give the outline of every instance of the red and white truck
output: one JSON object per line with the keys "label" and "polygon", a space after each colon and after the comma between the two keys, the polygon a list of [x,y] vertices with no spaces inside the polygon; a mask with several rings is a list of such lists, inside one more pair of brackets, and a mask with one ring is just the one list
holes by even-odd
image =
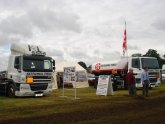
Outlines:
{"label": "red and white truck", "polygon": [[122,57],[119,61],[115,62],[99,62],[92,65],[92,73],[96,75],[96,76],[103,75],[111,75],[112,79],[114,83],[113,84],[114,89],[116,89],[119,87],[127,87],[126,78],[126,74],[128,73],[128,69],[131,68],[133,69],[136,80],[136,87],[142,87],[141,78],[141,72],[142,72],[144,67],[148,67],[149,71],[150,87],[154,87],[159,85],[160,83],[160,70],[159,66],[158,61],[156,58],[152,57],[137,56],[135,57]]}

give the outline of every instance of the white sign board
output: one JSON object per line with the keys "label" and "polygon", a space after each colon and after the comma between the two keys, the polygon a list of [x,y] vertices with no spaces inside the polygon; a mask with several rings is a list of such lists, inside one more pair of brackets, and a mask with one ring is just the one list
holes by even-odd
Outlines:
{"label": "white sign board", "polygon": [[64,98],[64,83],[66,84],[68,83],[72,83],[73,86],[75,90],[75,97],[74,99],[80,99],[76,97],[77,96],[76,93],[77,95],[76,90],[76,68],[74,67],[64,67],[64,69],[63,82],[64,82],[63,84],[63,96]]}
{"label": "white sign board", "polygon": [[76,81],[76,76],[75,67],[64,67],[64,73],[63,77],[64,75],[63,79],[64,83],[71,83]]}
{"label": "white sign board", "polygon": [[113,95],[113,89],[111,79],[109,75],[100,75],[98,81],[97,90],[96,91],[96,95],[102,95],[106,96],[109,95]]}

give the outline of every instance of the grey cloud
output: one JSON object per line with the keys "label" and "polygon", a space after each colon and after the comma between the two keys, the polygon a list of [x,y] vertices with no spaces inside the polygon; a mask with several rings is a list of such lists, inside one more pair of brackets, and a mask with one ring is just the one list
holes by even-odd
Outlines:
{"label": "grey cloud", "polygon": [[91,56],[89,52],[90,51],[85,51],[85,49],[83,49],[83,50],[79,48],[80,49],[76,48],[72,51],[67,53],[68,54],[73,58],[74,61],[75,59],[78,63],[78,61],[82,61],[86,63],[88,65],[92,64],[92,63],[96,62],[97,58],[97,56],[93,55],[95,56]]}
{"label": "grey cloud", "polygon": [[39,10],[32,10],[28,12],[28,16],[29,16],[34,26],[35,26],[42,31],[46,32],[47,31],[62,31],[60,30],[65,31],[65,30],[68,31],[79,32],[81,31],[81,27],[79,23],[78,22],[78,16],[74,15],[74,14],[62,11],[45,10],[41,10],[37,9]]}
{"label": "grey cloud", "polygon": [[54,49],[47,48],[47,55],[52,56],[54,56],[63,57],[64,53],[62,51]]}
{"label": "grey cloud", "polygon": [[138,50],[140,48],[138,46],[134,45],[127,44],[128,49],[131,50]]}
{"label": "grey cloud", "polygon": [[30,20],[24,15],[19,17],[11,16],[7,18],[2,20],[0,24],[1,29],[0,29],[4,34],[8,34],[9,36],[12,35],[20,35],[24,37],[31,37],[32,35],[32,26],[30,22],[29,24]]}
{"label": "grey cloud", "polygon": [[102,52],[98,50],[94,50],[93,54],[94,52],[93,62],[96,62],[96,60],[99,61],[97,60],[102,61],[112,61],[117,59],[121,56],[120,52],[116,51],[110,52],[112,51],[106,51]]}
{"label": "grey cloud", "polygon": [[15,41],[19,42],[17,41],[23,40],[27,38],[31,38],[33,34],[32,31],[32,26],[28,18],[24,15],[22,16],[17,17],[13,16],[10,16],[4,19],[0,22],[0,44],[3,45],[7,43],[11,43],[11,42]]}
{"label": "grey cloud", "polygon": [[20,37],[12,35],[8,35],[6,34],[0,33],[0,45],[5,47],[7,45],[11,44],[13,42],[19,43],[20,41]]}
{"label": "grey cloud", "polygon": [[112,52],[105,52],[101,55],[103,56],[103,61],[111,61],[112,59],[112,61],[117,59],[121,56],[120,52],[116,51]]}
{"label": "grey cloud", "polygon": [[81,27],[78,20],[79,20],[78,16],[77,16],[74,14],[63,10],[59,11],[52,10],[48,9],[46,10],[37,8],[33,8],[30,11],[26,10],[23,15],[17,16],[14,14],[5,18],[0,21],[0,44],[3,45],[7,43],[11,43],[13,40],[22,41],[20,40],[24,41],[31,38],[35,35],[34,32],[36,28],[43,33],[52,32],[56,31],[57,32],[63,31],[70,32],[81,32]]}
{"label": "grey cloud", "polygon": [[26,5],[27,1],[25,0],[24,1],[20,0],[11,0],[13,1],[9,0],[0,0],[0,6],[3,7],[10,9],[10,8],[19,7],[23,7],[21,6]]}
{"label": "grey cloud", "polygon": [[45,48],[43,47],[46,52],[47,57],[48,56],[51,56],[54,60],[59,62],[64,61],[64,52],[61,50],[56,49],[48,47]]}
{"label": "grey cloud", "polygon": [[165,18],[163,19],[159,18],[161,19],[157,19],[152,25],[154,27],[159,30],[164,31],[165,31]]}
{"label": "grey cloud", "polygon": [[[119,52],[115,52],[116,49],[122,52],[119,48],[119,44],[121,46],[123,38],[124,28],[124,20],[128,21],[127,22],[127,32],[128,43],[128,47],[131,52],[138,50],[139,51],[144,49],[143,45],[147,45],[144,47],[147,48],[152,47],[155,42],[159,46],[163,46],[164,36],[162,32],[165,28],[164,9],[164,1],[160,0],[156,1],[152,0],[150,2],[142,0],[138,1],[130,1],[132,0],[123,1],[121,0],[117,2],[114,0],[97,0],[93,1],[87,0],[84,1],[80,0],[38,0],[0,0],[0,46],[8,44],[14,41],[25,41],[37,40],[41,45],[43,41],[47,41],[47,44],[51,44],[55,46],[56,50],[48,50],[47,54],[52,56],[59,60],[67,59],[71,59],[73,58],[79,60],[83,59],[84,61],[89,63],[97,61],[99,57],[103,60],[110,60],[118,57],[120,54]],[[74,46],[83,47],[83,49],[73,48]],[[63,49],[67,46],[69,48],[62,51],[58,49]],[[87,44],[88,46],[86,49],[84,48]],[[55,42],[48,42],[50,41],[57,41]],[[143,49],[139,49],[142,47]]]}
{"label": "grey cloud", "polygon": [[10,41],[10,39],[7,34],[2,34],[4,33],[0,32],[0,45],[2,46],[8,44]]}
{"label": "grey cloud", "polygon": [[100,50],[99,49],[95,49],[93,53],[96,55],[99,55],[100,54]]}
{"label": "grey cloud", "polygon": [[73,56],[71,57],[76,58],[81,60],[82,59],[88,58],[89,57],[87,52],[82,51],[78,50],[72,50],[74,51],[70,52],[70,56]]}
{"label": "grey cloud", "polygon": [[[5,54],[1,53],[0,60],[1,60],[0,63],[0,71],[3,71],[7,69],[7,65],[9,57],[8,55],[3,55]],[[2,62],[2,60],[3,60],[3,61]]]}

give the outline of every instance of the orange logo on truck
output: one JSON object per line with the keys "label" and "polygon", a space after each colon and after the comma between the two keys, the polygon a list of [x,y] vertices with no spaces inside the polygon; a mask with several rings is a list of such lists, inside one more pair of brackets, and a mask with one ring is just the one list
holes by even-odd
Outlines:
{"label": "orange logo on truck", "polygon": [[99,64],[98,62],[95,66],[95,68],[98,72],[100,70],[101,66],[100,62]]}
{"label": "orange logo on truck", "polygon": [[112,69],[112,74],[116,74],[117,73],[117,69]]}

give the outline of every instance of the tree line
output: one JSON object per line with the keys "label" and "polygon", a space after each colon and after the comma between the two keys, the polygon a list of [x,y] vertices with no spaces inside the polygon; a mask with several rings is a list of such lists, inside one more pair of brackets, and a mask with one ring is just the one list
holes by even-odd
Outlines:
{"label": "tree line", "polygon": [[160,68],[162,68],[162,65],[165,64],[165,55],[163,55],[163,58],[161,57],[159,53],[155,50],[154,49],[150,49],[146,52],[147,53],[142,56],[152,57],[156,57],[158,61]]}

